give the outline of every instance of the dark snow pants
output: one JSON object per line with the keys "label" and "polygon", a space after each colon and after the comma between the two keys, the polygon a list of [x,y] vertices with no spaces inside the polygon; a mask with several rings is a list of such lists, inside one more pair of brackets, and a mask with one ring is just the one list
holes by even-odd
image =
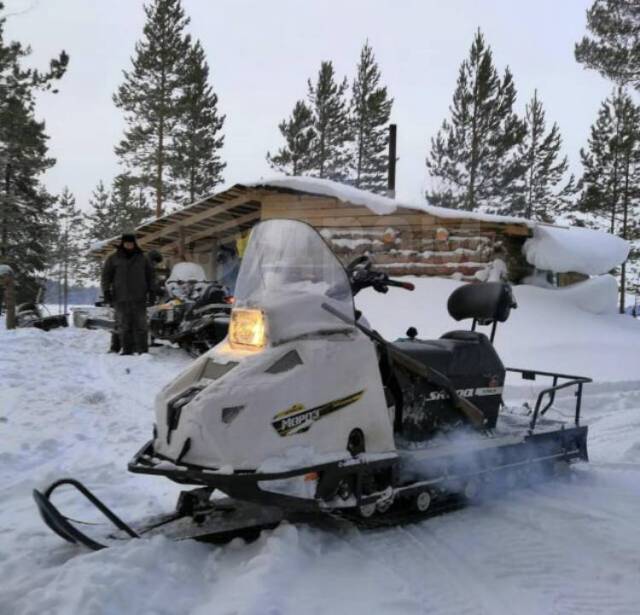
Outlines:
{"label": "dark snow pants", "polygon": [[118,302],[115,306],[117,332],[119,337],[122,350],[122,354],[131,354],[135,352],[144,353],[148,352],[148,334],[146,302]]}

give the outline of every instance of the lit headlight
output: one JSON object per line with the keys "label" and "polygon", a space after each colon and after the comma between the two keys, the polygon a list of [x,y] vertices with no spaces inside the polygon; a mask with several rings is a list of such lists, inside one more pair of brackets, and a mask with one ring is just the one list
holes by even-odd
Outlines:
{"label": "lit headlight", "polygon": [[266,341],[266,320],[261,310],[255,309],[234,308],[231,313],[231,319],[229,329],[229,339],[230,345],[234,348],[249,348],[253,349],[265,347]]}

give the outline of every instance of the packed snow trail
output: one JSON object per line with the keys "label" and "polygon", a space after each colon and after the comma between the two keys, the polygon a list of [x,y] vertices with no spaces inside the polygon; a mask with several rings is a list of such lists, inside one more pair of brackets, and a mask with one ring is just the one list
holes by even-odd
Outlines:
{"label": "packed snow trail", "polygon": [[[79,478],[128,522],[173,508],[180,487],[160,478],[128,474],[125,466],[135,451],[151,437],[154,393],[191,361],[178,349],[154,348],[150,357],[107,356],[108,336],[102,332],[68,329],[46,333],[36,330],[0,331],[0,615],[71,614],[286,614],[290,613],[411,614],[637,614],[640,610],[640,417],[640,373],[626,362],[619,365],[617,383],[602,380],[586,389],[582,415],[590,427],[589,447],[592,463],[576,466],[567,479],[528,488],[420,523],[377,531],[330,530],[282,525],[250,545],[238,540],[224,547],[189,542],[173,543],[161,537],[126,542],[95,554],[63,542],[41,523],[30,491],[64,475]],[[640,328],[635,321],[575,313],[574,320],[581,326],[593,325],[592,338],[576,341],[591,346],[589,357],[576,356],[566,333],[551,323],[552,318],[525,306],[521,313],[549,322],[548,335],[539,340],[534,359],[542,362],[544,345],[564,348],[564,355],[551,358],[566,365],[588,361],[597,367],[599,344],[624,345],[622,355],[640,347]],[[75,518],[99,520],[80,499],[64,491],[55,500]],[[526,355],[509,337],[498,338],[512,355]],[[531,385],[511,389],[517,397],[531,399],[536,391]],[[373,304],[367,313],[375,327],[381,319]],[[558,399],[561,410],[570,406],[572,397]]]}

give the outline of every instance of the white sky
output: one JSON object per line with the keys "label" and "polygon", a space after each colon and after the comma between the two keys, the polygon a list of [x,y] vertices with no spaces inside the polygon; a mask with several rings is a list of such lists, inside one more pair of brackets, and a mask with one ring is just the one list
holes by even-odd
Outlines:
{"label": "white sky", "polygon": [[[558,122],[573,170],[580,171],[578,152],[585,143],[600,102],[611,90],[610,84],[594,72],[585,70],[574,61],[573,45],[585,32],[585,12],[592,0],[255,0],[182,0],[186,12],[191,17],[190,32],[202,42],[211,68],[212,84],[219,97],[219,108],[226,114],[224,158],[228,164],[224,179],[230,183],[273,175],[264,158],[267,150],[274,151],[281,143],[277,123],[289,115],[296,100],[306,96],[306,79],[316,76],[321,60],[333,60],[337,73],[352,79],[362,44],[368,37],[381,67],[383,79],[395,101],[391,120],[398,124],[397,196],[420,199],[425,187],[425,158],[430,140],[448,113],[460,63],[467,55],[476,27],[482,28],[500,73],[508,64],[514,74],[520,112],[536,87],[547,111],[547,122]],[[71,55],[69,70],[59,84],[59,95],[44,94],[39,101],[38,116],[46,121],[51,153],[59,162],[44,178],[53,193],[68,185],[83,208],[99,178],[108,183],[119,170],[113,148],[123,133],[122,115],[110,98],[122,80],[122,70],[128,68],[136,40],[141,36],[144,17],[141,0],[4,0],[8,12],[13,13],[6,25],[6,37],[32,45],[31,64],[45,68],[49,58],[64,49]]]}

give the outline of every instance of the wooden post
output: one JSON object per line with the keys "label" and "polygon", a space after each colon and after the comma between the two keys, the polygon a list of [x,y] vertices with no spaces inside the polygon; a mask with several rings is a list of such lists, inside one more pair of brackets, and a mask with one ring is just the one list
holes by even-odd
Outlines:
{"label": "wooden post", "polygon": [[178,251],[179,257],[182,261],[186,261],[186,236],[184,226],[179,226],[179,242]]}
{"label": "wooden post", "polygon": [[396,156],[397,126],[394,124],[389,124],[389,143],[388,166],[388,185],[387,196],[390,198],[395,198],[396,178],[396,164],[397,160]]}
{"label": "wooden post", "polygon": [[15,282],[12,269],[6,265],[0,265],[0,281],[4,282],[5,293],[4,294],[4,298],[6,309],[6,329],[16,329],[16,323]]}

